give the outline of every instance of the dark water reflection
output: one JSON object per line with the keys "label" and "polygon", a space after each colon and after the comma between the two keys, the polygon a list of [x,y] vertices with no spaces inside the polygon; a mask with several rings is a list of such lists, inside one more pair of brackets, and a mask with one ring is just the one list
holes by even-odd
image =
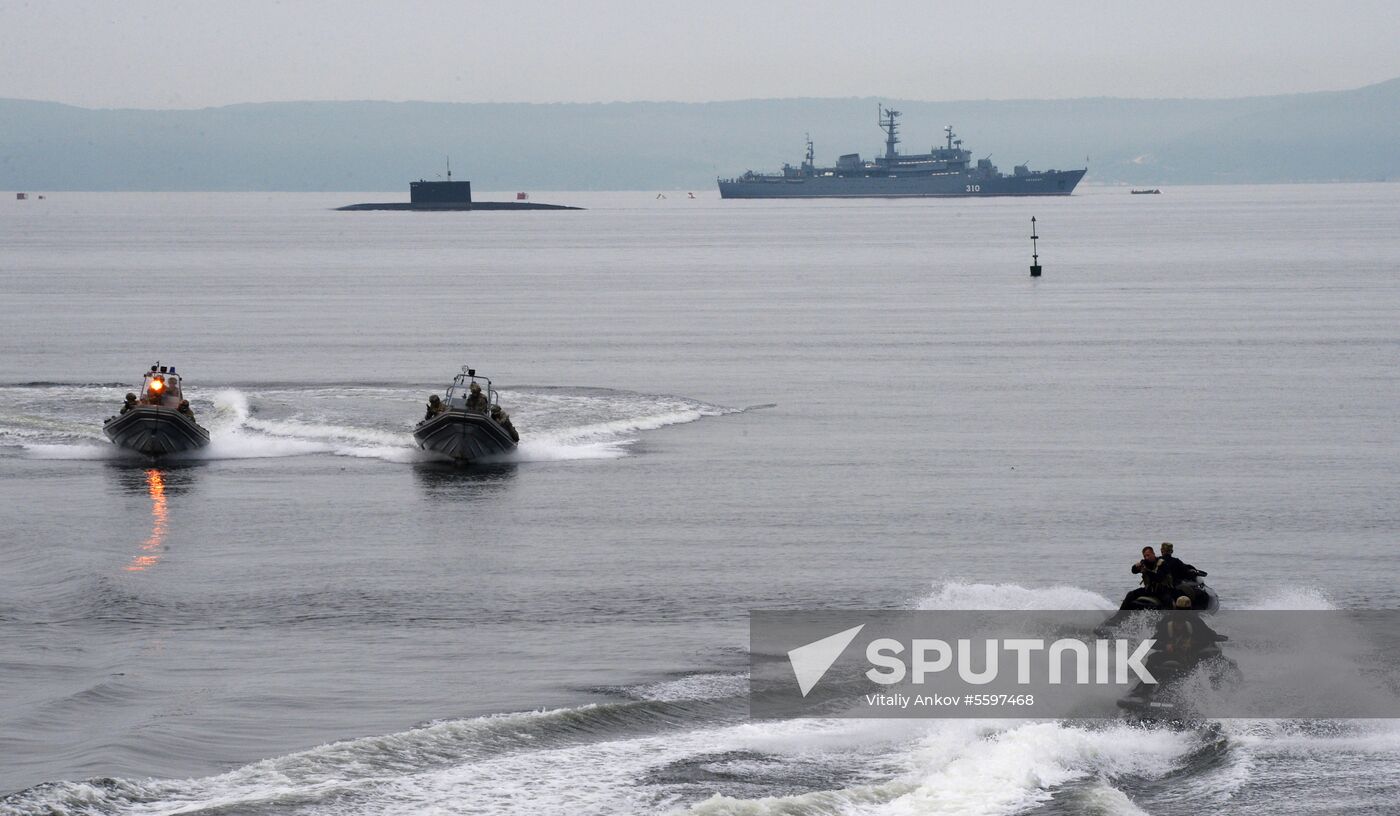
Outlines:
{"label": "dark water reflection", "polygon": [[518,465],[514,463],[501,463],[461,466],[448,463],[429,462],[416,464],[413,469],[414,476],[426,496],[433,500],[473,500],[502,495],[516,477]]}

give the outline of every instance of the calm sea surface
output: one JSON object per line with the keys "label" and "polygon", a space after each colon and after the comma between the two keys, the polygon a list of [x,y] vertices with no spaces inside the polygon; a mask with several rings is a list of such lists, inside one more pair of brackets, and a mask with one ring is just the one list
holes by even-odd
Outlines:
{"label": "calm sea surface", "polygon": [[[588,206],[584,212],[468,213],[333,212],[330,208],[387,194],[62,194],[0,203],[0,813],[981,814],[1335,814],[1400,807],[1400,724],[1223,721],[1195,731],[1048,721],[754,721],[746,718],[747,611],[754,608],[1108,608],[1129,586],[1138,548],[1171,539],[1185,559],[1208,570],[1225,606],[1246,609],[1400,607],[1393,552],[1400,523],[1400,184],[1171,188],[1154,197],[1095,187],[1063,200],[720,202],[713,193],[534,193],[533,199]],[[465,363],[492,377],[524,438],[514,461],[467,471],[427,461],[408,436],[425,399]],[[117,455],[99,426],[154,361],[177,365],[213,444],[196,458],[154,466]],[[1030,216],[1038,217],[1044,278],[1028,278]]]}

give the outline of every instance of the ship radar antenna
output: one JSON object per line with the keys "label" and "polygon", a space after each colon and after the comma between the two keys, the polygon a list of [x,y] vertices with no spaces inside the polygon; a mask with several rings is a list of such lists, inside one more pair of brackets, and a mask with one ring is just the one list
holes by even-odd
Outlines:
{"label": "ship radar antenna", "polygon": [[886,145],[886,160],[892,160],[897,156],[895,145],[900,141],[897,136],[897,118],[901,115],[900,111],[884,107],[880,104],[879,108],[880,112],[879,126],[887,132]]}
{"label": "ship radar antenna", "polygon": [[450,181],[452,175],[450,167],[450,156],[447,156],[446,158],[447,180]]}

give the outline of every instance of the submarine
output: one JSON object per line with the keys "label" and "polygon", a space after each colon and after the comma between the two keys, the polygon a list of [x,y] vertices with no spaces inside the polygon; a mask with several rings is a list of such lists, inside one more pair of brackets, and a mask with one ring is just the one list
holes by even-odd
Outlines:
{"label": "submarine", "polygon": [[440,399],[435,394],[429,400],[427,416],[414,427],[413,436],[419,448],[460,464],[467,464],[511,453],[516,449],[520,437],[499,404],[499,396],[488,378],[477,374],[475,369],[464,366]]}
{"label": "submarine", "polygon": [[139,399],[130,394],[120,413],[105,420],[102,432],[117,446],[152,457],[195,450],[209,445],[210,433],[197,423],[182,392],[181,379],[174,366],[163,366],[158,362],[145,373]]}
{"label": "submarine", "polygon": [[525,200],[503,202],[499,201],[473,201],[470,181],[452,181],[450,168],[447,181],[433,181],[421,180],[410,183],[410,200],[405,202],[360,203],[337,207],[337,211],[364,211],[379,210],[439,212],[481,210],[485,211],[554,210],[582,210],[580,207],[532,202]]}

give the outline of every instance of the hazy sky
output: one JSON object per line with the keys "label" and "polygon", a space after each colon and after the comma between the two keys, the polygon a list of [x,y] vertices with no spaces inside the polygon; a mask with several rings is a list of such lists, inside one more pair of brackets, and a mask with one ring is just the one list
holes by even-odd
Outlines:
{"label": "hazy sky", "polygon": [[970,2],[734,2],[730,0],[553,2],[455,0],[451,2],[352,2],[235,0],[231,2],[0,0],[0,96],[52,100],[93,107],[199,107],[251,101],[325,99],[520,101],[708,100],[804,96],[875,96],[926,99],[1093,97],[1218,97],[1350,88],[1400,76],[1400,0],[1345,0],[1331,3],[1247,0],[1108,2],[974,0]]}

